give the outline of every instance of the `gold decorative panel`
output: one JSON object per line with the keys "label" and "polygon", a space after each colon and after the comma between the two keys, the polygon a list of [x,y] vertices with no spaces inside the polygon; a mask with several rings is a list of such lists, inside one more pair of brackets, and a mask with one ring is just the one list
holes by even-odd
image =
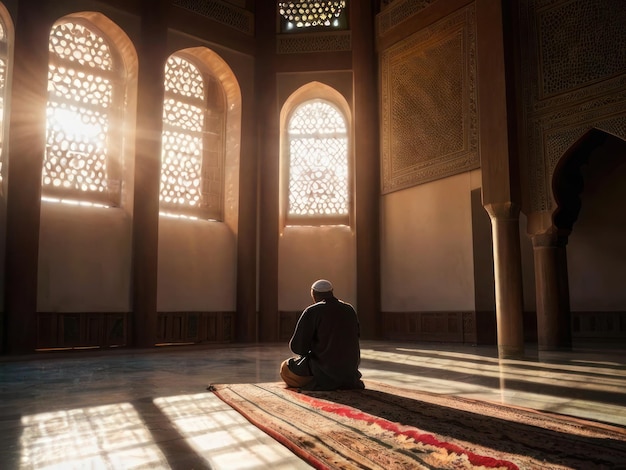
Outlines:
{"label": "gold decorative panel", "polygon": [[382,175],[382,192],[387,193],[473,169],[479,168],[477,116],[475,8],[471,5],[395,44],[381,53]]}

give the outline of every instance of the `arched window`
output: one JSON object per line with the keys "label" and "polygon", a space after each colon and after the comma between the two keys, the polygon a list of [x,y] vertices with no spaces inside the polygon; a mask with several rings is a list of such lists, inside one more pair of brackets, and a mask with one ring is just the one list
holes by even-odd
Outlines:
{"label": "arched window", "polygon": [[124,103],[124,70],[121,62],[105,37],[96,27],[77,18],[71,21],[61,21],[52,28],[49,41],[49,57],[46,152],[42,172],[43,196],[115,206],[120,204],[121,184],[121,116]]}
{"label": "arched window", "polygon": [[165,77],[165,94],[163,112],[163,134],[160,202],[162,211],[167,214],[186,215],[208,219],[223,220],[222,204],[224,161],[225,108],[226,98],[222,85],[203,65],[201,60],[182,52],[170,56],[166,64]]}
{"label": "arched window", "polygon": [[283,202],[286,206],[283,211],[286,225],[349,225],[351,200],[350,195],[349,134],[347,118],[338,105],[329,99],[314,98],[299,103],[293,107],[287,119],[283,150],[288,156],[282,161],[287,165],[284,177],[285,192]]}

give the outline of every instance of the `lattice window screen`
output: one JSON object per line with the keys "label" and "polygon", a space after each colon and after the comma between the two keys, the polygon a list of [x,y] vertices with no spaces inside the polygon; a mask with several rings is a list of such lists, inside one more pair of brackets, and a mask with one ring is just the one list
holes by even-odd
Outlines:
{"label": "lattice window screen", "polygon": [[115,68],[111,50],[104,37],[84,25],[69,22],[55,25],[51,31],[49,42],[50,59],[48,77],[47,140],[42,176],[44,194],[112,204],[118,204],[121,184],[117,172],[118,162],[113,160],[110,151],[114,147],[111,123],[114,111],[114,87],[120,83],[120,71]]}
{"label": "lattice window screen", "polygon": [[326,28],[339,29],[346,29],[347,25],[346,0],[311,1],[307,0],[278,1],[278,9],[281,20],[281,32],[286,32],[310,30],[321,30]]}
{"label": "lattice window screen", "polygon": [[345,117],[336,107],[329,102],[321,100],[312,100],[298,106],[289,120],[288,128],[289,148],[289,196],[288,219],[303,217],[321,218],[326,217],[347,216],[349,209],[348,141]]}
{"label": "lattice window screen", "polygon": [[165,75],[165,98],[163,112],[164,122],[160,198],[162,207],[169,213],[173,212],[221,220],[222,175],[224,147],[225,101],[223,90],[220,83],[213,77],[203,73],[193,62],[182,56],[174,55],[167,60]]}

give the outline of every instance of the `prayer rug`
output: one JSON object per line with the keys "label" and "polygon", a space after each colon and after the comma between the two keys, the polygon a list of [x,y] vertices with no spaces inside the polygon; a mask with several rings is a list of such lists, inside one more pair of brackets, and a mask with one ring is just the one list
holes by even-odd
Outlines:
{"label": "prayer rug", "polygon": [[299,392],[279,383],[212,385],[209,389],[254,424],[317,469],[496,469],[506,470],[521,469],[626,469],[626,428],[499,404],[405,389],[367,381],[365,390],[348,390],[328,392]]}

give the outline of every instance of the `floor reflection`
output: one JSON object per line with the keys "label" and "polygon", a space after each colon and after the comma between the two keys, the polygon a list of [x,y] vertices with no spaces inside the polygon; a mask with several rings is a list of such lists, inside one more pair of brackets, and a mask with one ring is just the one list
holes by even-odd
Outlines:
{"label": "floor reflection", "polygon": [[[0,357],[0,467],[8,469],[128,469],[132,468],[229,469],[290,469],[309,468],[299,459],[205,389],[211,383],[279,382],[278,365],[290,354],[286,344],[223,347],[172,347],[150,350],[85,351],[38,355],[20,359]],[[366,381],[375,381],[417,390],[464,397],[560,413],[626,427],[626,358],[622,351],[577,351],[530,356],[518,360],[498,358],[496,348],[452,345],[363,341],[361,371]]]}

